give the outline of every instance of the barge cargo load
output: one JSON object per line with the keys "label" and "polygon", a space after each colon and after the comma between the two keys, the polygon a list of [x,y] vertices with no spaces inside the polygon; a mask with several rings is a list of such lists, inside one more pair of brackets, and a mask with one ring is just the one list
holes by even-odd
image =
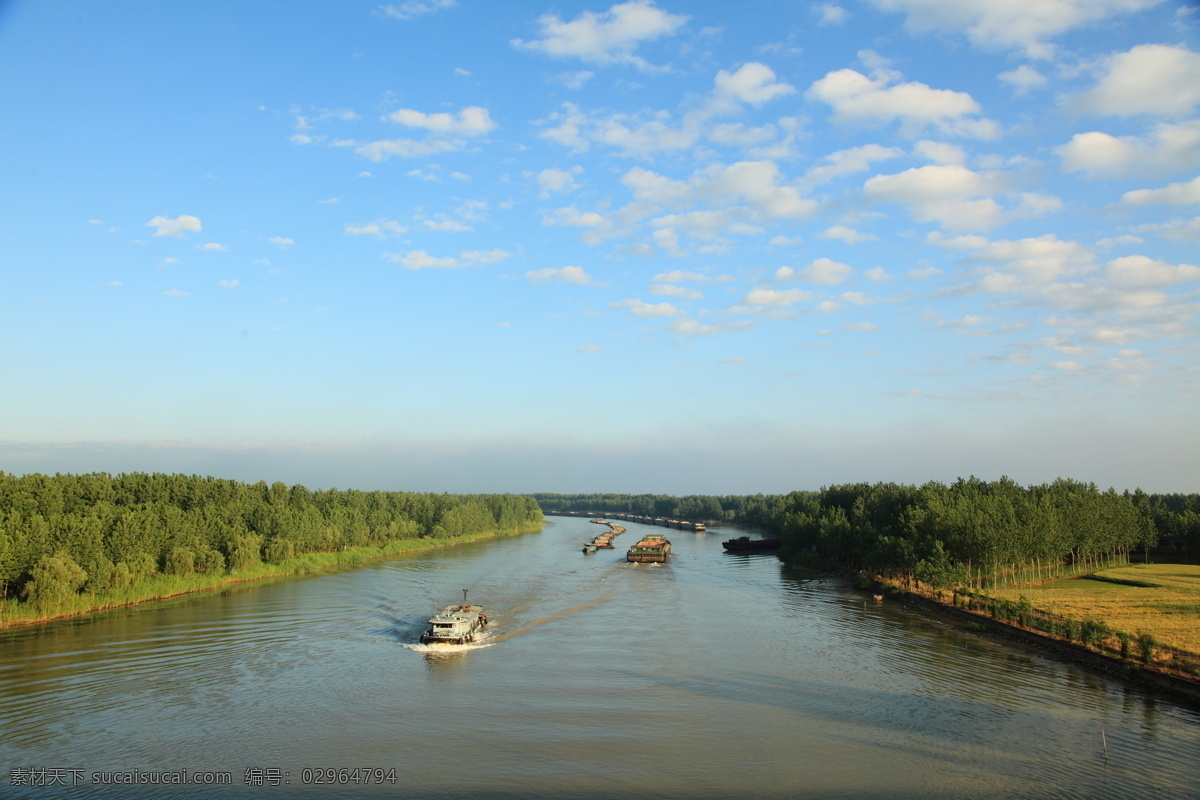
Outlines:
{"label": "barge cargo load", "polygon": [[665,563],[670,555],[671,543],[663,536],[655,534],[648,534],[628,549],[626,561],[636,563]]}

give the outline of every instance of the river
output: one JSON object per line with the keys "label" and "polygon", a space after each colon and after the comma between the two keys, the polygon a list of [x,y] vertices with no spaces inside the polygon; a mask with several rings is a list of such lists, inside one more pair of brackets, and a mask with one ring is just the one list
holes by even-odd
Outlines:
{"label": "river", "polygon": [[[737,531],[669,532],[675,555],[668,565],[627,565],[623,550],[647,527],[629,522],[615,549],[584,556],[581,543],[605,529],[581,519],[554,517],[542,532],[418,553],[333,574],[242,587],[0,634],[0,796],[7,798],[431,798],[1173,798],[1200,798],[1200,714],[1077,668],[955,631],[892,602],[877,602],[826,576],[787,568],[771,556],[726,554],[720,542]],[[480,642],[462,648],[415,644],[432,612],[461,599],[464,587],[492,620]],[[231,785],[147,785],[171,779],[231,781]]]}

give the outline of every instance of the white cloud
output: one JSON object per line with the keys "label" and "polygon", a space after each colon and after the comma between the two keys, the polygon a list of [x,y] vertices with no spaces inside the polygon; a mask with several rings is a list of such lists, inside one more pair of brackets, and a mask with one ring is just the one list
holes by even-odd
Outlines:
{"label": "white cloud", "polygon": [[538,284],[553,281],[559,281],[577,285],[592,286],[605,286],[609,284],[595,281],[583,268],[576,266],[568,266],[560,268],[545,268],[526,272],[525,277],[530,279],[534,284]]}
{"label": "white cloud", "polygon": [[718,164],[698,171],[687,181],[676,181],[642,168],[633,168],[621,179],[623,184],[632,190],[637,199],[665,206],[683,206],[700,203],[713,204],[724,207],[743,201],[752,212],[752,219],[779,219],[802,220],[812,215],[817,207],[816,202],[802,196],[795,187],[782,184],[782,177],[777,166],[771,161],[745,161],[726,166]]}
{"label": "white cloud", "polygon": [[462,268],[497,262],[511,257],[511,253],[498,249],[488,251],[465,251],[458,257],[433,257],[423,250],[414,250],[405,254],[395,253],[385,253],[384,257],[393,262],[401,264],[406,268],[411,270],[428,269]]}
{"label": "white cloud", "polygon": [[719,71],[715,79],[715,94],[719,97],[731,98],[742,103],[759,106],[775,98],[791,94],[796,91],[794,87],[786,83],[776,81],[776,75],[768,66],[755,62],[744,64],[735,72],[731,73],[724,70]]}
{"label": "white cloud", "polygon": [[275,236],[268,239],[272,243],[285,248],[294,244],[294,240],[286,237]]}
{"label": "white cloud", "polygon": [[673,332],[688,335],[712,335],[749,330],[753,328],[753,324],[749,322],[725,322],[714,324],[705,324],[689,318],[672,321],[670,327]]}
{"label": "white cloud", "polygon": [[1041,237],[991,242],[971,255],[969,260],[1000,268],[985,278],[985,285],[998,287],[1004,284],[1047,284],[1069,277],[1073,277],[1089,271],[1094,261],[1094,256],[1088,248],[1076,242],[1060,240],[1051,233]]}
{"label": "white cloud", "polygon": [[642,318],[652,318],[676,316],[682,313],[678,308],[669,303],[649,304],[637,299],[626,299],[609,305],[614,310],[625,310],[632,315]]}
{"label": "white cloud", "polygon": [[999,134],[999,127],[990,120],[973,118],[981,110],[979,105],[969,94],[950,90],[934,89],[923,83],[913,82],[891,85],[901,77],[899,73],[888,70],[874,70],[870,77],[851,69],[846,68],[829,73],[812,84],[806,94],[807,99],[823,101],[834,109],[834,119],[841,122],[888,123],[899,119],[903,135],[914,136],[931,126],[945,133],[981,139],[995,139]]}
{"label": "white cloud", "polygon": [[842,326],[844,330],[860,332],[870,332],[878,329],[878,325],[867,321],[854,323],[847,323]]}
{"label": "white cloud", "polygon": [[355,152],[373,162],[382,162],[394,157],[405,158],[422,157],[459,149],[463,146],[461,143],[438,139],[425,140],[421,141],[401,138],[382,140],[356,145]]}
{"label": "white cloud", "polygon": [[633,52],[640,44],[673,34],[689,17],[670,14],[656,7],[648,0],[634,0],[612,6],[608,11],[600,13],[585,11],[572,21],[566,23],[554,13],[544,14],[539,20],[540,38],[530,41],[512,39],[511,44],[519,48],[538,50],[554,57],[573,57],[589,63],[604,64],[628,64],[649,72],[655,67]]}
{"label": "white cloud", "polygon": [[749,306],[767,306],[785,308],[799,302],[807,300],[812,298],[812,293],[801,289],[794,289],[778,290],[766,288],[755,288],[746,294],[742,302]]}
{"label": "white cloud", "polygon": [[842,25],[850,16],[849,12],[837,4],[830,2],[822,2],[810,7],[810,11],[817,17],[818,24],[825,26],[832,25]]}
{"label": "white cloud", "polygon": [[711,127],[706,134],[709,141],[719,145],[744,148],[751,147],[773,141],[778,135],[778,130],[775,125],[769,123],[758,127],[749,127],[741,123],[720,123]]}
{"label": "white cloud", "polygon": [[1124,234],[1116,237],[1106,237],[1097,241],[1097,245],[1104,248],[1110,248],[1116,245],[1127,245],[1144,243],[1144,239],[1140,237],[1128,234]]}
{"label": "white cloud", "polygon": [[1161,0],[1005,0],[1001,2],[994,0],[870,0],[879,9],[906,13],[906,27],[915,31],[943,30],[965,33],[974,44],[989,49],[1020,49],[1033,58],[1049,58],[1055,50],[1048,40],[1082,26],[1104,20],[1122,13],[1134,12],[1157,4]]}
{"label": "white cloud", "polygon": [[797,270],[787,266],[781,267],[775,272],[775,278],[783,280],[790,280],[797,279],[820,285],[838,285],[854,275],[855,270],[848,265],[822,257],[815,260],[801,269]]}
{"label": "white cloud", "polygon": [[454,136],[476,137],[485,135],[498,126],[491,118],[487,109],[477,106],[463,108],[457,115],[446,113],[436,113],[428,114],[410,109],[399,109],[387,115],[385,119],[413,128],[423,129],[440,136]]}
{"label": "white cloud", "polygon": [[1004,72],[999,74],[999,79],[1013,87],[1018,95],[1025,95],[1036,89],[1044,87],[1047,82],[1046,77],[1036,70],[1026,65],[1021,65],[1013,70]]}
{"label": "white cloud", "polygon": [[1200,103],[1200,54],[1186,48],[1159,44],[1141,44],[1126,52],[1113,55],[1105,61],[1106,72],[1093,88],[1073,98],[1073,105],[1082,111],[1103,115],[1128,116],[1142,114],[1177,116],[1189,113]]}
{"label": "white cloud", "polygon": [[590,245],[594,245],[614,236],[621,235],[622,231],[617,228],[613,219],[595,211],[582,211],[574,206],[570,206],[557,209],[542,216],[542,224],[546,226],[555,226],[576,227],[586,229],[582,235],[584,242]]}
{"label": "white cloud", "polygon": [[1200,203],[1200,175],[1190,181],[1174,183],[1160,189],[1143,189],[1128,191],[1122,197],[1122,204],[1133,206],[1141,206],[1153,204],[1187,205]]}
{"label": "white cloud", "polygon": [[655,294],[674,297],[691,300],[701,299],[703,295],[700,291],[686,287],[670,284],[665,284],[659,283],[650,285],[650,291]]}
{"label": "white cloud", "polygon": [[1106,265],[1105,276],[1108,281],[1120,288],[1129,289],[1159,288],[1181,283],[1200,282],[1200,267],[1186,264],[1173,265],[1163,261],[1140,255],[1135,255],[1112,260]]}
{"label": "white cloud", "polygon": [[810,170],[805,177],[806,183],[813,185],[821,183],[842,175],[852,174],[868,170],[872,163],[902,156],[904,152],[899,148],[871,144],[834,152],[824,157],[822,164]]}
{"label": "white cloud", "polygon": [[1167,123],[1157,125],[1150,133],[1142,137],[1130,136],[1115,137],[1106,133],[1094,131],[1074,135],[1070,141],[1057,149],[1063,170],[1068,172],[1083,171],[1090,177],[1112,177],[1149,172],[1160,174],[1174,172],[1200,166],[1200,119],[1175,124]]}
{"label": "white cloud", "polygon": [[179,298],[190,295],[190,292],[184,291],[177,289],[169,289],[171,290],[164,291],[163,295],[174,298]]}
{"label": "white cloud", "polygon": [[863,273],[871,280],[878,282],[886,281],[891,279],[891,275],[889,275],[883,267],[876,267],[868,270]]}
{"label": "white cloud", "polygon": [[186,232],[198,232],[202,229],[201,222],[197,217],[189,215],[182,215],[174,219],[170,219],[163,216],[157,216],[146,223],[147,226],[156,228],[154,236],[173,237],[181,237]]}
{"label": "white cloud", "polygon": [[674,270],[657,274],[651,279],[655,282],[664,283],[678,283],[684,281],[701,281],[724,280],[724,277],[714,279],[701,273]]}
{"label": "white cloud", "polygon": [[754,158],[771,158],[796,155],[794,145],[803,125],[797,117],[783,117],[773,122],[749,127],[740,122],[718,123],[717,118],[743,112],[746,105],[759,106],[775,98],[794,93],[794,87],[777,80],[773,70],[759,62],[749,62],[732,72],[721,69],[715,76],[712,91],[700,101],[687,101],[678,117],[669,111],[645,108],[636,112],[584,112],[575,103],[563,103],[561,109],[536,122],[542,129],[538,136],[570,148],[574,152],[586,152],[594,143],[613,148],[630,157],[647,158],[664,153],[677,153],[694,147],[705,138],[718,145],[743,148]]}
{"label": "white cloud", "polygon": [[540,196],[545,198],[554,193],[569,191],[579,187],[574,177],[583,171],[581,167],[575,166],[570,171],[553,168],[543,169],[537,176],[537,181],[541,191]]}
{"label": "white cloud", "polygon": [[396,221],[383,218],[379,218],[372,222],[358,226],[348,224],[344,226],[344,235],[357,236],[369,235],[379,238],[383,238],[388,235],[401,235],[407,232],[407,227]]}
{"label": "white cloud", "polygon": [[877,237],[873,235],[862,233],[849,227],[840,225],[836,225],[826,229],[821,233],[817,234],[817,238],[832,239],[839,240],[851,245],[865,241],[875,240]]}
{"label": "white cloud", "polygon": [[1134,229],[1138,232],[1152,232],[1159,233],[1174,241],[1200,243],[1200,216],[1190,219],[1175,219],[1162,223],[1150,223],[1138,226]]}
{"label": "white cloud", "polygon": [[931,165],[910,169],[898,174],[874,176],[864,183],[864,197],[872,202],[894,202],[907,206],[912,218],[922,222],[936,222],[946,229],[954,231],[987,230],[1014,219],[1037,217],[1062,209],[1062,200],[1053,196],[1028,192],[1011,194],[1007,207],[990,195],[1007,193],[1008,177],[998,172],[975,172],[958,165]]}
{"label": "white cloud", "polygon": [[563,83],[567,88],[575,90],[581,89],[589,81],[595,76],[595,73],[586,70],[564,73],[557,76],[557,79]]}
{"label": "white cloud", "polygon": [[967,155],[964,149],[952,144],[927,140],[920,140],[913,148],[914,155],[935,164],[952,165],[964,165],[967,159]]}
{"label": "white cloud", "polygon": [[428,230],[439,232],[468,232],[473,230],[473,228],[458,220],[446,219],[434,220],[424,219],[421,224]]}
{"label": "white cloud", "polygon": [[583,352],[599,352],[603,349],[599,346],[595,345],[582,345],[577,348],[578,351]]}
{"label": "white cloud", "polygon": [[454,257],[433,257],[423,250],[416,250],[403,254],[384,254],[387,258],[395,263],[399,263],[408,269],[415,270],[437,268],[456,268],[466,266]]}
{"label": "white cloud", "polygon": [[908,170],[898,174],[874,176],[866,181],[863,188],[864,195],[870,202],[893,202],[906,205],[914,218],[923,222],[935,221],[952,230],[986,230],[1000,224],[1005,219],[1002,207],[988,195],[1001,189],[1004,179],[996,173],[977,173],[958,165],[932,165]]}
{"label": "white cloud", "polygon": [[222,280],[218,282],[218,286],[222,288],[230,289],[235,288],[239,285],[239,281],[236,279],[229,280]]}
{"label": "white cloud", "polygon": [[200,246],[200,249],[212,252],[227,252],[228,248],[222,244],[214,242],[206,243]]}
{"label": "white cloud", "polygon": [[386,15],[398,19],[407,21],[417,17],[456,7],[456,0],[404,0],[404,2],[382,6],[381,11]]}

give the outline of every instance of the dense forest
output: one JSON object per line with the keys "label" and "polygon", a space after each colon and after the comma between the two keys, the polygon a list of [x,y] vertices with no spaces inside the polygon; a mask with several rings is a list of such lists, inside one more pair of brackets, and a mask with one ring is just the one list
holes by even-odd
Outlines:
{"label": "dense forest", "polygon": [[934,482],[917,487],[890,483],[841,485],[783,495],[669,497],[658,495],[534,495],[543,509],[633,513],[693,521],[722,522],[758,528],[782,538],[782,558],[828,561],[855,569],[869,569],[896,576],[905,575],[939,586],[982,584],[1018,574],[1025,576],[1049,575],[1062,566],[1105,562],[1126,557],[1134,550],[1165,546],[1186,561],[1200,556],[1200,495],[1151,495],[1141,492],[1100,491],[1095,485],[1061,479],[1046,485],[1023,487],[1006,478],[989,483],[972,477],[948,485]]}
{"label": "dense forest", "polygon": [[313,490],[277,482],[249,484],[207,477],[157,474],[12,475],[0,472],[0,598],[12,596],[49,611],[73,595],[124,592],[157,575],[235,575],[265,562],[279,563],[303,554],[427,537],[445,539],[534,526],[541,520],[541,512],[533,498],[513,495],[459,495],[420,493]]}

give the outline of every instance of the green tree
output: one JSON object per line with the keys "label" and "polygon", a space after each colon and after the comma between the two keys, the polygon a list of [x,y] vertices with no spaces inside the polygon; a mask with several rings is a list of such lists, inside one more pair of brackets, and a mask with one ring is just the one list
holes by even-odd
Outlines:
{"label": "green tree", "polygon": [[70,598],[76,595],[87,579],[87,574],[72,558],[68,552],[59,550],[53,556],[43,556],[32,569],[32,577],[25,585],[24,590],[25,600],[44,613],[50,613],[59,609]]}

